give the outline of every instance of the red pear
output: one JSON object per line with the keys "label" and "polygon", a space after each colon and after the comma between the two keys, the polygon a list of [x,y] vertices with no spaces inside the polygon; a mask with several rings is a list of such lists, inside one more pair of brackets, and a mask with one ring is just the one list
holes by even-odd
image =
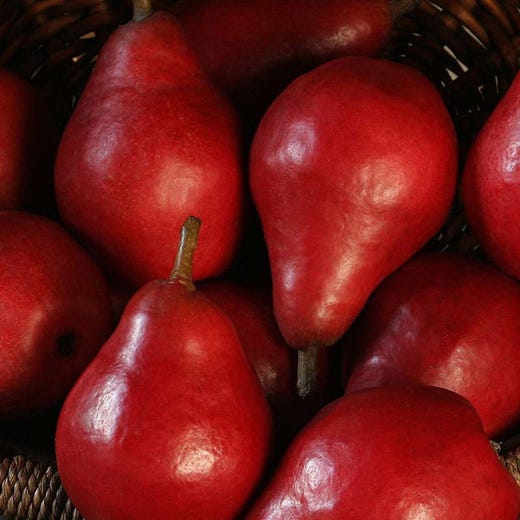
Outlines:
{"label": "red pear", "polygon": [[198,229],[198,219],[189,218],[183,228],[183,234],[175,267],[170,278],[151,281],[136,292],[127,305],[116,330],[70,392],[60,414],[56,437],[56,453],[59,472],[65,489],[78,510],[89,520],[140,520],[145,519],[234,520],[245,505],[261,478],[268,455],[271,432],[270,411],[257,377],[248,361],[235,329],[228,315],[192,286],[191,267]]}
{"label": "red pear", "polygon": [[517,520],[520,510],[520,489],[501,463],[483,431],[478,415],[468,402],[459,395],[445,389],[425,386],[379,387],[354,392],[329,404],[302,430],[288,450],[280,466],[268,486],[247,516],[247,520],[389,520],[419,519],[438,520]]}
{"label": "red pear", "polygon": [[112,314],[108,288],[104,275],[91,258],[60,225],[44,217],[19,211],[0,211],[0,263],[2,267],[0,278],[0,329],[1,333],[0,352],[0,418],[5,419],[31,415],[44,411],[62,402],[73,383],[98,351],[112,330]]}
{"label": "red pear", "polygon": [[347,391],[376,386],[408,382],[444,387],[462,395],[471,402],[481,417],[487,434],[493,437],[504,435],[520,423],[520,382],[518,375],[520,368],[520,285],[491,265],[459,254],[428,253],[420,255],[411,260],[383,282],[372,295],[344,346],[355,351],[357,356],[349,368]]}
{"label": "red pear", "polygon": [[316,391],[306,399],[301,399],[296,391],[297,352],[285,343],[280,333],[273,313],[271,292],[268,286],[259,283],[230,280],[216,280],[203,283],[199,289],[225,311],[232,320],[237,330],[247,356],[259,378],[272,410],[278,451],[283,450],[295,434],[326,404],[341,393],[341,387],[338,375],[338,352],[332,349],[324,349],[319,355]]}
{"label": "red pear", "polygon": [[470,149],[462,177],[463,201],[466,215],[473,231],[486,253],[501,269],[520,280],[520,78],[518,74],[507,92],[480,131]]}
{"label": "red pear", "polygon": [[[302,374],[317,347],[334,344],[344,334],[378,284],[427,242],[444,222],[453,200],[457,173],[457,143],[452,121],[437,91],[422,74],[409,66],[376,58],[348,57],[331,61],[298,78],[277,98],[260,123],[252,147],[250,165],[250,182],[253,198],[261,220],[268,249],[273,279],[274,312],[283,336],[289,345],[308,352],[303,357]],[[310,383],[302,379],[303,394],[307,392]]]}
{"label": "red pear", "polygon": [[0,210],[12,209],[45,212],[54,209],[52,173],[58,140],[58,131],[47,102],[42,94],[37,88],[9,70],[0,68]]}
{"label": "red pear", "polygon": [[175,251],[170,239],[172,225],[180,227],[188,215],[197,213],[205,223],[194,267],[194,280],[216,276],[226,270],[232,262],[239,242],[244,193],[240,139],[236,116],[230,105],[203,74],[196,57],[185,40],[182,30],[173,15],[163,12],[151,14],[136,1],[136,19],[118,28],[102,48],[94,71],[65,130],[59,149],[55,171],[57,201],[62,218],[109,272],[128,286],[137,287],[168,272]]}
{"label": "red pear", "polygon": [[390,2],[386,0],[323,0],[319,2],[307,0],[182,0],[174,4],[173,11],[180,20],[190,42],[200,58],[202,64],[216,83],[236,101],[244,114],[259,116],[291,80],[328,60],[347,55],[375,55],[381,52],[390,37],[393,18],[416,3],[412,0],[399,0]]}

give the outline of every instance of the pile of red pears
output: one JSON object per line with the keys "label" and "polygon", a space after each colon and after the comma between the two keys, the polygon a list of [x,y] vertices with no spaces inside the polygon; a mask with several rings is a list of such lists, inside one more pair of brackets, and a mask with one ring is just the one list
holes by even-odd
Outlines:
{"label": "pile of red pears", "polygon": [[[502,440],[519,430],[520,412],[520,77],[513,83],[476,138],[467,157],[461,157],[453,121],[436,87],[417,69],[382,57],[395,17],[414,3],[404,0],[181,0],[155,13],[146,0],[134,0],[134,18],[116,29],[105,43],[70,119],[60,128],[44,94],[6,68],[0,72],[0,422],[5,425],[59,409],[54,448],[61,480],[74,505],[87,520],[237,520],[517,520],[520,513],[520,488],[498,458],[491,440]],[[426,247],[449,219],[457,191],[482,255],[432,251]]]}

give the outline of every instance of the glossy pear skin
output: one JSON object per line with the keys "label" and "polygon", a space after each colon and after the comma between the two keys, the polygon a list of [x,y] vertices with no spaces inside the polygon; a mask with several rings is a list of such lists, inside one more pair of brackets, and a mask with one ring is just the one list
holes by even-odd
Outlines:
{"label": "glossy pear skin", "polygon": [[456,520],[479,519],[516,520],[520,510],[520,492],[516,483],[500,462],[482,429],[479,418],[469,403],[460,396],[445,389],[423,386],[372,388],[352,393],[329,404],[296,438],[267,488],[247,515],[247,520],[395,520],[426,518],[430,520]]}
{"label": "glossy pear skin", "polygon": [[345,342],[345,346],[356,351],[356,358],[347,370],[350,374],[347,384],[347,392],[373,386],[388,385],[406,382],[444,387],[460,394],[469,400],[478,412],[488,435],[494,437],[504,435],[520,422],[520,382],[517,376],[520,366],[520,285],[490,264],[457,254],[428,253],[419,255],[406,264],[381,284],[371,297],[354,328],[351,341]]}
{"label": "glossy pear skin", "polygon": [[58,131],[44,96],[32,85],[9,70],[0,68],[0,210],[28,210],[40,212],[54,208],[54,201],[52,181],[52,173],[58,140]]}
{"label": "glossy pear skin", "polygon": [[326,404],[341,393],[337,373],[337,352],[335,356],[330,348],[319,352],[317,389],[312,395],[303,400],[296,391],[297,353],[284,342],[277,325],[272,306],[272,299],[270,287],[257,283],[246,283],[233,280],[213,280],[200,285],[199,289],[228,314],[234,324],[248,358],[256,372],[273,412],[275,431],[279,448],[284,447],[295,434]]}
{"label": "glossy pear skin", "polygon": [[520,280],[520,168],[519,164],[520,150],[520,76],[517,76],[504,96],[478,134],[469,151],[462,178],[462,192],[465,212],[472,229],[486,253],[501,269]]}
{"label": "glossy pear skin", "polygon": [[2,310],[0,317],[0,420],[25,417],[48,410],[61,402],[77,378],[96,354],[112,331],[112,312],[107,283],[101,270],[92,259],[62,227],[48,219],[28,212],[6,210],[0,212],[0,263],[2,267],[0,278],[0,303]]}
{"label": "glossy pear skin", "polygon": [[409,66],[373,58],[349,57],[331,61],[298,78],[278,97],[261,121],[253,142],[250,164],[250,182],[253,198],[261,220],[268,249],[273,280],[273,294],[275,315],[286,342],[293,347],[324,346],[336,343],[357,315],[375,287],[422,246],[444,222],[454,196],[457,162],[457,144],[452,122],[438,93],[425,77]]}
{"label": "glossy pear skin", "polygon": [[180,227],[188,215],[197,214],[204,222],[194,267],[194,279],[216,276],[226,269],[233,259],[240,235],[240,222],[243,206],[243,180],[239,134],[235,114],[228,103],[207,80],[173,16],[159,11],[141,22],[130,22],[116,30],[102,49],[95,69],[66,128],[59,149],[55,171],[57,200],[62,218],[95,255],[107,271],[135,289],[150,280],[166,276],[176,249],[171,242],[171,228]]}
{"label": "glossy pear skin", "polygon": [[234,519],[249,498],[260,478],[268,452],[271,432],[270,412],[257,378],[246,358],[234,327],[226,315],[199,292],[189,289],[179,282],[153,281],[139,290],[128,303],[117,329],[71,391],[61,412],[57,428],[56,447],[58,467],[65,489],[80,512],[90,520],[172,519],[207,519],[209,511],[215,520]]}
{"label": "glossy pear skin", "polygon": [[189,40],[212,79],[244,109],[254,113],[262,113],[287,84],[301,74],[328,60],[346,55],[376,55],[382,50],[390,34],[391,14],[387,0],[328,0],[317,2],[310,0],[188,0],[175,3],[172,10],[179,18]]}

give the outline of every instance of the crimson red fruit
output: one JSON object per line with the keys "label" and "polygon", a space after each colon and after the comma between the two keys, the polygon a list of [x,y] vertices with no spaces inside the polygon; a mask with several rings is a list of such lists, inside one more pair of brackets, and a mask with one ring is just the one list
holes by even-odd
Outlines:
{"label": "crimson red fruit", "polygon": [[520,510],[520,488],[498,459],[485,434],[477,414],[470,404],[457,394],[441,388],[424,386],[372,388],[351,393],[335,401],[322,410],[301,432],[290,447],[275,475],[246,518],[250,520],[394,520],[414,519],[443,520],[517,520]]}
{"label": "crimson red fruit", "polygon": [[271,432],[270,411],[257,377],[247,359],[232,322],[223,311],[193,287],[190,274],[194,243],[192,222],[186,229],[175,270],[169,280],[154,280],[138,290],[127,305],[116,330],[70,392],[60,413],[56,437],[56,453],[59,472],[65,489],[80,512],[90,520],[139,520],[146,519],[234,520],[245,505],[259,481],[268,457]]}
{"label": "crimson red fruit", "polygon": [[520,380],[517,376],[520,369],[520,324],[517,316],[520,305],[520,285],[491,265],[457,254],[430,253],[420,255],[411,260],[382,283],[372,295],[344,346],[348,349],[355,349],[357,357],[347,369],[350,374],[347,384],[347,392],[367,387],[407,382],[445,387],[466,397],[478,411],[488,435],[495,437],[507,433],[520,422]]}
{"label": "crimson red fruit", "polygon": [[452,121],[437,91],[422,74],[408,66],[380,59],[349,57],[331,61],[298,78],[274,102],[260,123],[252,146],[250,166],[250,184],[253,198],[261,220],[268,249],[273,281],[274,312],[282,334],[290,346],[308,351],[337,342],[355,318],[376,286],[421,247],[444,222],[454,196],[457,168],[457,143]]}
{"label": "crimson red fruit", "polygon": [[486,252],[499,267],[509,274],[520,279],[520,94],[520,76],[517,76],[506,93],[481,130],[471,147],[463,173],[463,199],[465,212],[472,229]]}
{"label": "crimson red fruit", "polygon": [[180,227],[187,215],[196,214],[205,222],[194,267],[194,279],[216,276],[228,268],[235,255],[241,231],[240,224],[244,201],[240,140],[236,117],[229,104],[205,77],[173,14],[158,12],[138,21],[131,21],[116,30],[101,50],[95,69],[66,128],[59,148],[55,171],[57,201],[62,218],[109,272],[126,284],[137,287],[152,279],[165,277],[175,253],[171,238],[171,227]]}
{"label": "crimson red fruit", "polygon": [[282,451],[293,436],[327,403],[341,393],[337,367],[338,353],[330,349],[319,354],[316,390],[313,395],[305,399],[301,399],[296,392],[296,352],[285,343],[279,331],[273,314],[271,292],[265,285],[227,280],[217,280],[203,283],[199,289],[225,311],[232,320],[237,330],[247,356],[258,376],[272,409],[278,451]]}
{"label": "crimson red fruit", "polygon": [[31,415],[49,408],[62,401],[75,380],[95,355],[112,330],[112,314],[108,288],[103,273],[86,252],[56,223],[43,217],[19,211],[0,211],[0,262],[2,269],[0,276],[0,328],[1,332],[0,353],[0,415],[2,419]]}
{"label": "crimson red fruit", "polygon": [[174,4],[173,11],[180,20],[190,42],[213,81],[232,97],[247,114],[260,115],[288,83],[299,75],[328,60],[347,55],[374,55],[380,53],[389,38],[394,12],[407,7],[410,1],[365,0],[263,0],[182,0]]}
{"label": "crimson red fruit", "polygon": [[41,211],[54,210],[54,201],[52,183],[52,172],[58,140],[57,128],[43,95],[33,86],[7,69],[0,69],[0,210],[11,209]]}

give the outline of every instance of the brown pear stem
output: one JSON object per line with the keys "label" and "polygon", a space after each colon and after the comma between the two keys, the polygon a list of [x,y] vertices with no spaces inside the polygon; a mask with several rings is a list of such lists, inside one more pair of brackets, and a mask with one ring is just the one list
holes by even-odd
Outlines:
{"label": "brown pear stem", "polygon": [[195,289],[192,278],[193,263],[193,259],[197,244],[201,223],[200,219],[192,216],[188,216],[181,229],[180,238],[177,254],[174,266],[169,277],[169,282],[180,281],[187,287],[191,289]]}
{"label": "brown pear stem", "polygon": [[390,9],[391,15],[392,20],[396,20],[405,14],[411,12],[416,8],[418,4],[418,0],[389,0]]}
{"label": "brown pear stem", "polygon": [[300,397],[304,398],[314,393],[316,387],[317,371],[317,364],[318,346],[311,346],[298,351],[297,374],[297,390]]}
{"label": "brown pear stem", "polygon": [[133,0],[133,22],[137,22],[146,18],[152,14],[153,12],[152,4],[151,0]]}

